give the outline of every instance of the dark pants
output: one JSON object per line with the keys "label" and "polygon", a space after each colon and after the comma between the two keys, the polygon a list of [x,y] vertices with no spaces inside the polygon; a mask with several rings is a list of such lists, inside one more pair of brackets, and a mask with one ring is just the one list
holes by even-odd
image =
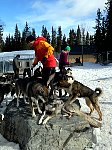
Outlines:
{"label": "dark pants", "polygon": [[[61,73],[63,74],[63,69],[64,69],[66,65],[63,63],[59,63],[59,68]],[[63,90],[59,89],[59,97],[63,96],[62,95],[62,91]],[[64,96],[68,95],[67,94],[66,90]]]}
{"label": "dark pants", "polygon": [[47,82],[51,74],[52,75],[54,72],[55,74],[55,68],[47,67],[45,68],[43,68],[42,72],[43,84],[46,85],[47,85]]}
{"label": "dark pants", "polygon": [[[54,74],[55,74],[55,68],[47,67],[45,68],[43,68],[42,73],[43,84],[47,86],[47,82],[48,82],[50,76]],[[50,96],[53,95],[53,79],[52,79],[49,84],[51,88],[50,95],[49,93]]]}
{"label": "dark pants", "polygon": [[64,67],[65,69],[65,64],[61,63],[59,63],[59,68],[61,73],[63,69]]}
{"label": "dark pants", "polygon": [[17,68],[18,69],[14,69],[14,77],[15,79],[19,78],[19,69]]}

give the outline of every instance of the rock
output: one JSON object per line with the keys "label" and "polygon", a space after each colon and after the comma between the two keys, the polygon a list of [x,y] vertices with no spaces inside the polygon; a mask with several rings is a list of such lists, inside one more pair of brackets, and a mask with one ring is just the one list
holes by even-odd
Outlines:
{"label": "rock", "polygon": [[13,99],[9,104],[6,109],[4,113],[4,118],[1,124],[1,133],[8,141],[12,142],[19,143],[21,150],[84,150],[89,144],[90,148],[92,144],[92,129],[88,123],[80,117],[76,115],[75,115],[68,120],[67,118],[61,116],[61,114],[55,117],[48,121],[47,125],[38,125],[39,114],[37,117],[33,118],[31,116],[31,111],[29,105],[25,105],[22,98],[20,101],[20,105],[19,110],[16,106],[16,99]]}

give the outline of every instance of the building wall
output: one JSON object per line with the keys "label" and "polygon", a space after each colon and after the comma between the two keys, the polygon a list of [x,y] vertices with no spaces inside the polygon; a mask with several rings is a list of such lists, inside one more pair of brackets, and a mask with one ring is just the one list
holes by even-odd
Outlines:
{"label": "building wall", "polygon": [[20,70],[20,74],[22,74],[24,69],[27,68],[31,68],[31,66],[33,62],[34,59],[20,59],[19,62]]}
{"label": "building wall", "polygon": [[[5,61],[0,61],[0,71],[1,73],[4,72],[2,73],[9,72],[13,72],[13,64],[12,60],[8,61],[7,61],[3,60]],[[32,63],[34,59],[20,59],[19,62],[20,69],[20,73],[22,73],[24,69],[24,68],[28,68],[31,67]]]}

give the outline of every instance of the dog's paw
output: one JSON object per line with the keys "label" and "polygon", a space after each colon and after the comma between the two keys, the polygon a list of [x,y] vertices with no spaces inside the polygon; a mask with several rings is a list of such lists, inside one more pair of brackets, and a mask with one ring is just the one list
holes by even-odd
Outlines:
{"label": "dog's paw", "polygon": [[42,123],[41,119],[40,121],[39,119],[38,125],[41,125]]}
{"label": "dog's paw", "polygon": [[38,122],[39,125],[41,125],[43,120],[43,118],[42,116]]}
{"label": "dog's paw", "polygon": [[47,121],[45,119],[42,124],[45,125],[46,125]]}
{"label": "dog's paw", "polygon": [[48,121],[50,118],[48,116],[43,122],[43,123],[41,124],[46,125]]}
{"label": "dog's paw", "polygon": [[35,118],[37,116],[34,114],[32,114],[32,117]]}
{"label": "dog's paw", "polygon": [[97,119],[100,121],[102,121],[102,118]]}
{"label": "dog's paw", "polygon": [[39,112],[37,113],[42,114],[42,111],[40,110],[37,111]]}

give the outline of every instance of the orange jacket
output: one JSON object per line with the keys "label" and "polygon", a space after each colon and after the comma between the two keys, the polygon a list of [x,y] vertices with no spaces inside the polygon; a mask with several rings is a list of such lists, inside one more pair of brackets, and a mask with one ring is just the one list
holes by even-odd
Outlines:
{"label": "orange jacket", "polygon": [[[34,46],[35,54],[35,59],[33,63],[34,65],[38,63],[40,60],[42,63],[44,68],[45,67],[56,67],[56,60],[53,53],[54,53],[54,48],[48,43],[47,43],[45,38],[43,37],[37,37],[36,40],[33,45]],[[43,63],[42,61],[43,57],[45,57],[48,59]]]}

